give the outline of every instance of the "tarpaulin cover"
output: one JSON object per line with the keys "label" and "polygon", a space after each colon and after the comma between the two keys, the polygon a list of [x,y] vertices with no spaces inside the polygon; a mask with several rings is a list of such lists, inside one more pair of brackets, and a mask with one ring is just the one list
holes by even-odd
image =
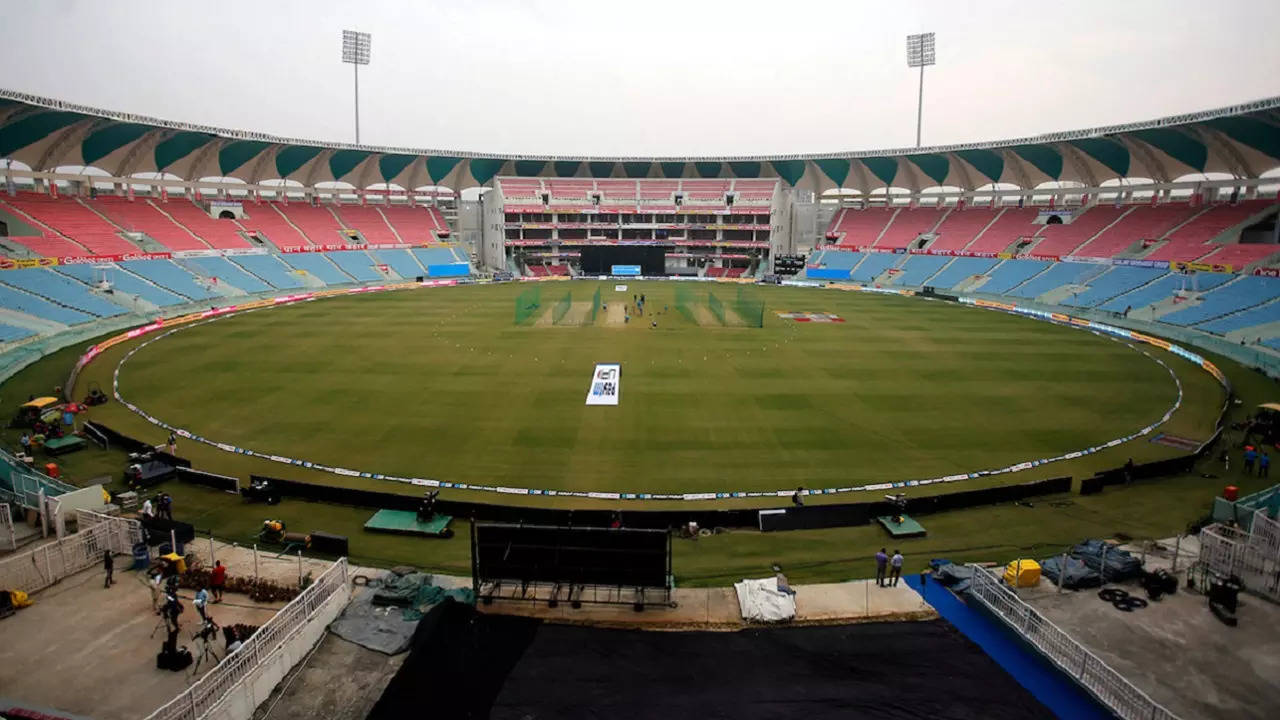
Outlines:
{"label": "tarpaulin cover", "polygon": [[972,567],[950,563],[948,560],[947,564],[940,565],[932,572],[932,578],[941,584],[958,593],[966,592],[970,585],[974,571]]}
{"label": "tarpaulin cover", "polygon": [[[1094,539],[1083,541],[1072,548],[1069,555],[1079,558],[1090,568],[1101,573],[1107,582],[1118,581],[1135,577],[1141,572],[1142,566],[1141,560],[1114,545],[1101,540]],[[1104,549],[1106,567],[1103,571]]]}
{"label": "tarpaulin cover", "polygon": [[842,720],[862,718],[1024,720],[1052,718],[1053,714],[984,652],[945,620],[813,627],[755,627],[736,632],[658,632],[606,629],[547,623],[534,619],[480,613],[471,607],[447,601],[433,608],[419,624],[412,650],[367,717],[372,720],[426,717],[441,718],[549,719],[608,718],[612,720],[696,718]]}
{"label": "tarpaulin cover", "polygon": [[[1101,586],[1101,581],[1099,573],[1089,567],[1079,558],[1067,556],[1065,567],[1065,576],[1062,580],[1062,587],[1069,589],[1077,589]],[[1063,565],[1061,555],[1040,560],[1041,574],[1056,585],[1059,581],[1059,575]]]}
{"label": "tarpaulin cover", "polygon": [[794,595],[778,590],[778,580],[772,577],[765,579],[744,579],[734,585],[740,608],[742,618],[750,622],[781,622],[793,619],[796,613],[796,604]]}
{"label": "tarpaulin cover", "polygon": [[470,588],[466,587],[449,590],[433,585],[429,575],[415,572],[400,575],[389,570],[383,577],[370,582],[369,587],[357,593],[339,617],[328,628],[340,637],[369,649],[391,655],[403,652],[409,648],[410,641],[418,622],[431,607],[441,602],[447,597],[465,604],[474,604],[474,596]]}

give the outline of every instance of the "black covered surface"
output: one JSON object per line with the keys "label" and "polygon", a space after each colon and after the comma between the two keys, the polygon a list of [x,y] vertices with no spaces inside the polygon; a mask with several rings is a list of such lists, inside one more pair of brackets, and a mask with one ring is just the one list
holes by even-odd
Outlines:
{"label": "black covered surface", "polygon": [[544,624],[537,620],[480,614],[470,607],[446,601],[426,615],[415,632],[411,653],[368,716],[371,720],[421,717],[518,719],[629,718],[829,719],[842,718],[981,718],[990,720],[1052,718],[1052,713],[947,621],[860,624],[847,626],[759,629],[736,632],[645,632]]}
{"label": "black covered surface", "polygon": [[584,275],[609,275],[613,265],[639,265],[644,276],[660,276],[665,274],[665,248],[646,246],[586,246],[581,248],[580,264]]}
{"label": "black covered surface", "polygon": [[628,586],[666,587],[669,567],[670,534],[661,530],[534,526],[479,523],[474,526],[473,567],[478,581],[499,580]]}

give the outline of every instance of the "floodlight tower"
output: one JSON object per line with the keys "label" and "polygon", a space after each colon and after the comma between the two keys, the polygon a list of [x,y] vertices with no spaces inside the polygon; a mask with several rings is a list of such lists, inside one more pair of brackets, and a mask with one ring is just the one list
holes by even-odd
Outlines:
{"label": "floodlight tower", "polygon": [[359,94],[358,71],[359,66],[369,64],[370,58],[371,34],[350,30],[343,30],[342,57],[343,63],[353,64],[354,76],[355,137],[356,144],[360,144],[359,115]]}
{"label": "floodlight tower", "polygon": [[936,64],[935,45],[935,32],[908,35],[906,39],[908,67],[920,67],[919,83],[916,148],[921,146],[921,135],[924,67]]}

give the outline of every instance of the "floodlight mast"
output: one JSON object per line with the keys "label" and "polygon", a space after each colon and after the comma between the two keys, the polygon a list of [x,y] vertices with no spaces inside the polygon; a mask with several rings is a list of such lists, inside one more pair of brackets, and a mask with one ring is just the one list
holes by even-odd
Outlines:
{"label": "floodlight mast", "polygon": [[921,147],[922,112],[924,67],[936,64],[935,39],[935,32],[917,34],[908,35],[906,39],[907,49],[907,61],[908,67],[919,67],[920,71],[919,80],[916,147]]}
{"label": "floodlight mast", "polygon": [[355,142],[360,144],[359,113],[359,94],[358,71],[359,66],[369,64],[370,58],[371,34],[350,30],[343,30],[342,61],[353,65],[354,75]]}

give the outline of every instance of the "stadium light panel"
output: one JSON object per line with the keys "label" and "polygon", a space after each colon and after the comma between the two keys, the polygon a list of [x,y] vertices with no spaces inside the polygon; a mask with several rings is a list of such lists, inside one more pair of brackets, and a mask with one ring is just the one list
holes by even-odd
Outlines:
{"label": "stadium light panel", "polygon": [[343,30],[342,50],[344,63],[363,65],[368,65],[370,61],[371,39],[370,33],[347,30]]}
{"label": "stadium light panel", "polygon": [[922,67],[936,64],[935,39],[935,32],[917,34],[908,35],[906,40],[907,46],[907,61],[908,67]]}

